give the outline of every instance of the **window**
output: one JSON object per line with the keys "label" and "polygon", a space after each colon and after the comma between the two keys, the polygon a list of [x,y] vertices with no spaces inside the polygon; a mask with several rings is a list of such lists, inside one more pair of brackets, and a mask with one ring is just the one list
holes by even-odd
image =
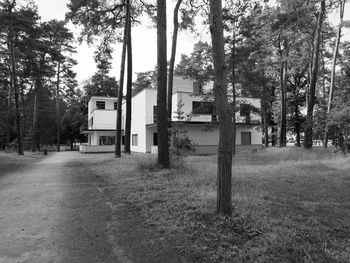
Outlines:
{"label": "window", "polygon": [[99,145],[114,145],[115,143],[115,136],[100,136],[99,139]]}
{"label": "window", "polygon": [[96,101],[96,108],[99,109],[105,109],[105,101]]}
{"label": "window", "polygon": [[193,92],[199,94],[197,93],[201,94],[202,92],[202,87],[199,83],[194,81],[193,84]]}
{"label": "window", "polygon": [[117,110],[117,102],[114,102],[114,110]]}
{"label": "window", "polygon": [[251,106],[248,104],[241,104],[240,107],[240,115],[241,117],[245,117],[245,123],[250,123],[250,118]]}
{"label": "window", "polygon": [[210,115],[215,115],[215,111],[216,111],[215,107],[214,102],[205,102],[193,101],[192,104],[193,114]]}
{"label": "window", "polygon": [[251,145],[251,132],[241,132],[241,145]]}
{"label": "window", "polygon": [[138,134],[133,134],[132,137],[132,146],[138,146]]}

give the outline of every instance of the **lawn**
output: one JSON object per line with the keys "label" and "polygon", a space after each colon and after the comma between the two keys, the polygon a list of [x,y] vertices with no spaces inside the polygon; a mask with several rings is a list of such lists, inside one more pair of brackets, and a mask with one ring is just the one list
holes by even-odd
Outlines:
{"label": "lawn", "polygon": [[178,251],[187,257],[190,262],[345,262],[350,262],[350,166],[349,159],[321,149],[309,151],[295,148],[275,148],[259,153],[252,153],[236,156],[234,160],[233,173],[233,196],[234,212],[232,217],[228,218],[215,215],[216,195],[216,156],[191,156],[176,164],[172,170],[158,170],[155,164],[155,157],[135,154],[118,159],[110,155],[97,156],[94,163],[89,164],[89,169],[103,177],[121,194],[130,206],[138,208],[147,225],[156,229],[160,236],[174,242]]}
{"label": "lawn", "polygon": [[19,156],[17,153],[13,152],[1,152],[0,150],[0,176],[2,176],[9,173],[14,172],[25,167],[29,165],[34,161],[43,158],[43,153],[38,152],[34,153],[30,152],[25,152],[23,156]]}

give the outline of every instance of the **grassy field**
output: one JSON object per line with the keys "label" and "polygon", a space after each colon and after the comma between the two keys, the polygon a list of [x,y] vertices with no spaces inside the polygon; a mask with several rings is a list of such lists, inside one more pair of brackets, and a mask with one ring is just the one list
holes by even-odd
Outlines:
{"label": "grassy field", "polygon": [[125,156],[121,159],[116,159],[111,156],[97,156],[95,162],[90,165],[90,170],[102,176],[120,191],[129,205],[138,208],[144,217],[145,223],[154,228],[163,236],[173,241],[177,246],[178,251],[186,256],[190,262],[327,262],[350,262],[350,166],[349,159],[320,149],[311,151],[294,148],[279,149],[275,148],[259,153],[252,153],[235,156],[233,171],[233,195],[234,213],[231,219],[215,215],[216,195],[216,157],[191,156],[178,163],[170,170],[158,170],[153,156],[137,155]]}
{"label": "grassy field", "polygon": [[17,153],[13,152],[0,152],[0,176],[7,174],[7,173],[14,172],[19,169],[23,168],[30,164],[34,161],[39,159],[44,158],[43,153],[37,152],[38,153],[26,152],[23,156],[19,156]]}

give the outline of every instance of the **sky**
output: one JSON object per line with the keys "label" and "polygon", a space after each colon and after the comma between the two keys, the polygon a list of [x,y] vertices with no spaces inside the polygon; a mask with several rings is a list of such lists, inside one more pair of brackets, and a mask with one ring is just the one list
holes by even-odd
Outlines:
{"label": "sky", "polygon": [[[156,50],[156,29],[149,26],[151,25],[144,26],[139,26],[133,27],[132,37],[133,53],[133,72],[142,72],[152,70],[155,68],[157,55]],[[77,53],[73,55],[78,63],[74,69],[77,74],[78,83],[82,83],[85,80],[89,79],[96,71],[96,67],[93,57],[95,47],[89,46],[85,43],[81,44],[77,43]],[[68,11],[67,4],[70,0],[33,0],[38,6],[38,11],[42,21],[47,21],[53,19],[63,20],[65,16],[65,13]],[[181,54],[190,54],[193,49],[193,44],[201,39],[201,36],[195,38],[191,33],[185,32],[179,32],[177,53],[177,57],[176,61],[179,61]],[[119,80],[120,59],[120,55],[122,44],[118,44],[114,45],[112,67],[110,75],[115,77]],[[168,54],[170,54],[171,42],[172,20],[169,20],[168,29],[169,33],[168,38]],[[69,28],[74,32],[78,32],[74,25],[68,24]],[[205,34],[199,34],[205,36]]]}
{"label": "sky", "polygon": [[[139,26],[133,27],[133,38],[132,42],[133,48],[133,68],[134,72],[142,72],[152,70],[155,68],[157,55],[156,50],[156,29],[150,27],[150,25]],[[95,47],[89,46],[85,43],[80,44],[76,42],[77,48],[77,53],[73,55],[78,63],[74,69],[77,74],[77,79],[79,83],[90,78],[96,71],[96,66],[93,57]],[[67,4],[70,0],[34,0],[38,7],[38,11],[42,21],[47,21],[53,19],[63,20],[67,11],[68,11]],[[198,41],[203,39],[208,40],[209,31],[208,33],[204,28],[203,32],[199,32],[198,36],[195,36],[189,32],[179,31],[177,53],[175,64],[179,62],[181,54],[190,54],[193,49],[193,44]],[[115,44],[114,49],[112,67],[110,75],[116,77],[119,81],[120,56],[121,48],[121,44]],[[168,12],[168,60],[171,47],[172,20],[171,16],[172,12]],[[350,3],[348,3],[344,13],[344,20],[350,20]],[[336,12],[331,15],[331,19],[334,24],[338,24],[339,18],[339,13]],[[350,40],[350,33],[348,29],[344,35],[347,40]],[[69,28],[76,33],[78,32],[74,25],[69,24]]]}

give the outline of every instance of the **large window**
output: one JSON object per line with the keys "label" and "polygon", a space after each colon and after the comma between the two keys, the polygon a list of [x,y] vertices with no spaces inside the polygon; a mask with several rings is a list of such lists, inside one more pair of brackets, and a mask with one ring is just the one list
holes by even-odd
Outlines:
{"label": "large window", "polygon": [[193,110],[193,114],[208,115],[215,115],[216,110],[215,107],[214,102],[210,102],[194,101],[192,102]]}
{"label": "large window", "polygon": [[96,108],[99,109],[105,109],[105,101],[96,101]]}
{"label": "large window", "polygon": [[115,143],[115,136],[100,136],[99,139],[99,145],[114,145]]}
{"label": "large window", "polygon": [[132,146],[138,146],[138,134],[133,134],[132,137]]}

